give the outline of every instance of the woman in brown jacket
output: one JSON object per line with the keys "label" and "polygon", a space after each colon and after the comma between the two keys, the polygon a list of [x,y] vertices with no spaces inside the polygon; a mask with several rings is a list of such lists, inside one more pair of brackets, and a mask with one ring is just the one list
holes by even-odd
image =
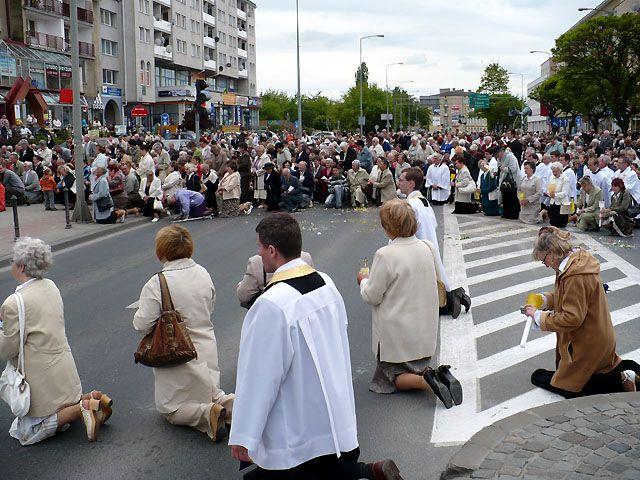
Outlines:
{"label": "woman in brown jacket", "polygon": [[540,230],[533,254],[534,258],[542,261],[544,265],[557,271],[554,292],[545,293],[542,307],[539,311],[530,305],[526,306],[525,314],[533,319],[536,327],[544,331],[556,332],[557,337],[556,354],[556,371],[539,369],[532,373],[531,381],[535,385],[568,398],[598,394],[636,390],[636,378],[640,378],[640,365],[633,360],[622,360],[616,353],[616,338],[604,289],[600,276],[600,265],[596,258],[584,250],[572,247],[569,241],[570,234],[555,227],[544,227]]}

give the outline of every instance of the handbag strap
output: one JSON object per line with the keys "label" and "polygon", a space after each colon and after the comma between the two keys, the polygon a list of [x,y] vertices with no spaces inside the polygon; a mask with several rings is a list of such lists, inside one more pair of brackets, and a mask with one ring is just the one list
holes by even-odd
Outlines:
{"label": "handbag strap", "polygon": [[22,294],[17,291],[14,295],[16,296],[18,308],[19,326],[19,335],[20,339],[19,346],[19,361],[18,370],[23,376],[25,375],[24,358],[24,347],[25,325],[25,311],[24,300]]}
{"label": "handbag strap", "polygon": [[161,291],[162,310],[163,312],[175,310],[172,300],[171,296],[165,276],[164,276],[163,272],[159,272],[158,275]]}

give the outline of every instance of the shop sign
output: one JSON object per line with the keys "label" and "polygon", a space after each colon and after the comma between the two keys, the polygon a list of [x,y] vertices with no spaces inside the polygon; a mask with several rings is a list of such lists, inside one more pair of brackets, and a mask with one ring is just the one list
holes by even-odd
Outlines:
{"label": "shop sign", "polygon": [[60,72],[60,77],[66,78],[70,78],[72,75],[72,71],[71,67],[64,66],[60,66],[59,68]]}
{"label": "shop sign", "polygon": [[0,54],[0,75],[2,76],[17,77],[16,59],[4,54]]}
{"label": "shop sign", "polygon": [[239,106],[248,106],[248,97],[242,96],[237,96],[236,100],[237,102],[236,104]]}
{"label": "shop sign", "polygon": [[249,97],[248,100],[248,106],[251,107],[259,107],[261,102],[259,97]]}
{"label": "shop sign", "polygon": [[236,105],[236,95],[233,93],[223,93],[222,96],[222,103],[225,105],[232,105],[232,106]]}
{"label": "shop sign", "polygon": [[104,95],[113,96],[117,97],[122,96],[122,89],[120,88],[109,86],[102,86],[102,94]]}
{"label": "shop sign", "polygon": [[226,125],[222,127],[222,131],[225,133],[239,133],[240,131],[240,126],[236,125]]}
{"label": "shop sign", "polygon": [[47,75],[56,76],[59,74],[58,65],[52,64],[47,64],[49,63],[45,64],[46,73]]}
{"label": "shop sign", "polygon": [[157,91],[157,97],[162,98],[190,97],[194,97],[193,91],[188,87],[180,87],[178,88],[166,89]]}

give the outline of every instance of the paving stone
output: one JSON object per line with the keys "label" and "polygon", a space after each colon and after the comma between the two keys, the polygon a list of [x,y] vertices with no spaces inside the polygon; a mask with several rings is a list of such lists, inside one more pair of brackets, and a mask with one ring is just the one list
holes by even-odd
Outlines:
{"label": "paving stone", "polygon": [[538,457],[531,460],[526,464],[527,469],[529,467],[534,467],[539,468],[548,469],[552,468],[555,463],[555,461],[548,460],[540,457]]}
{"label": "paving stone", "polygon": [[602,423],[611,427],[615,427],[621,425],[625,423],[621,418],[615,418],[615,417],[603,421]]}
{"label": "paving stone", "polygon": [[627,435],[637,430],[637,427],[627,424],[623,424],[625,425],[616,426],[615,429],[616,430],[621,433]]}
{"label": "paving stone", "polygon": [[587,438],[587,436],[581,434],[576,432],[567,432],[562,434],[559,438],[567,442],[575,444],[579,444]]}
{"label": "paving stone", "polygon": [[592,475],[574,472],[573,472],[563,478],[566,480],[592,480],[593,476]]}
{"label": "paving stone", "polygon": [[503,442],[494,448],[494,451],[500,453],[510,454],[514,452],[517,448],[516,444],[507,442]]}
{"label": "paving stone", "polygon": [[504,441],[507,442],[514,443],[518,445],[522,445],[526,443],[528,441],[517,435],[512,434],[504,438]]}
{"label": "paving stone", "polygon": [[524,444],[522,447],[523,450],[534,452],[540,452],[544,451],[547,447],[547,445],[537,440],[531,440]]}
{"label": "paving stone", "polygon": [[580,445],[576,445],[569,450],[570,453],[578,457],[584,457],[592,453],[592,450],[588,448],[584,447]]}
{"label": "paving stone", "polygon": [[605,444],[606,443],[602,440],[598,438],[590,438],[585,440],[579,445],[581,445],[592,450],[596,450],[604,446]]}
{"label": "paving stone", "polygon": [[610,404],[616,408],[623,409],[630,406],[628,402],[613,402]]}
{"label": "paving stone", "polygon": [[519,480],[519,477],[517,477],[510,475],[500,475],[496,477],[494,477],[500,480]]}
{"label": "paving stone", "polygon": [[522,468],[527,464],[527,459],[524,458],[508,457],[504,462],[505,465],[513,466],[517,467]]}
{"label": "paving stone", "polygon": [[534,452],[526,451],[521,449],[519,450],[518,450],[513,453],[513,457],[518,458],[522,458],[527,459],[532,458],[535,454]]}
{"label": "paving stone", "polygon": [[522,468],[515,466],[509,465],[505,465],[500,469],[499,473],[502,475],[509,475],[515,477],[519,477],[522,473]]}
{"label": "paving stone", "polygon": [[482,469],[492,469],[497,470],[501,468],[503,464],[501,461],[489,459],[485,459],[481,464],[479,468]]}
{"label": "paving stone", "polygon": [[471,473],[471,478],[475,478],[488,479],[492,478],[496,475],[496,471],[494,470],[483,469],[479,469]]}
{"label": "paving stone", "polygon": [[566,432],[568,431],[572,431],[576,430],[576,427],[572,424],[570,422],[566,422],[566,423],[559,424],[558,423],[557,428]]}
{"label": "paving stone", "polygon": [[625,413],[624,409],[615,409],[604,412],[604,414],[608,417],[613,417],[625,415],[626,411]]}
{"label": "paving stone", "polygon": [[601,424],[602,423],[594,423],[590,422],[588,426],[589,429],[600,433],[604,432],[610,429],[610,426]]}
{"label": "paving stone", "polygon": [[551,446],[557,449],[562,450],[568,450],[573,445],[570,443],[565,441],[558,438],[551,443]]}
{"label": "paving stone", "polygon": [[567,476],[568,472],[564,471],[556,470],[551,470],[547,471],[546,476],[545,478],[551,480],[562,480]]}
{"label": "paving stone", "polygon": [[555,423],[554,426],[548,427],[543,429],[541,432],[543,434],[555,437],[558,437],[564,433],[566,433],[562,430],[557,429],[559,428],[555,428]]}
{"label": "paving stone", "polygon": [[582,463],[576,468],[576,472],[586,474],[593,475],[597,472],[600,467],[593,465],[591,465],[586,463]]}
{"label": "paving stone", "polygon": [[637,411],[632,413],[634,414],[632,415],[627,415],[621,418],[625,421],[625,423],[632,425],[636,425],[640,423],[640,419],[637,416]]}
{"label": "paving stone", "polygon": [[634,407],[640,407],[640,401],[631,401],[627,403],[630,403],[628,404]]}
{"label": "paving stone", "polygon": [[525,468],[525,473],[529,475],[531,475],[538,479],[545,476],[547,472],[547,469],[545,468],[533,466],[529,464]]}
{"label": "paving stone", "polygon": [[611,404],[607,403],[604,403],[600,404],[594,405],[594,408],[598,411],[602,412],[606,411],[611,410],[614,408]]}
{"label": "paving stone", "polygon": [[583,416],[579,418],[577,418],[571,421],[572,424],[577,427],[586,427],[589,425],[589,421],[588,423]]}
{"label": "paving stone", "polygon": [[608,418],[601,413],[595,413],[586,416],[587,421],[591,422],[592,423],[598,423]]}
{"label": "paving stone", "polygon": [[561,424],[569,421],[569,418],[563,415],[552,415],[548,417],[545,419],[556,424]]}
{"label": "paving stone", "polygon": [[553,422],[551,422],[547,420],[540,420],[535,423],[535,424],[543,428],[548,427],[553,425]]}
{"label": "paving stone", "polygon": [[617,462],[613,461],[611,462],[605,466],[605,469],[615,473],[618,474],[625,472],[628,468],[628,467]]}
{"label": "paving stone", "polygon": [[576,410],[573,411],[565,412],[563,415],[571,419],[576,419],[582,417],[583,417],[583,413]]}
{"label": "paving stone", "polygon": [[586,415],[592,414],[598,412],[592,407],[584,407],[579,409],[578,410],[578,411]]}
{"label": "paving stone", "polygon": [[579,427],[575,432],[585,436],[586,437],[597,437],[601,434],[599,433],[594,431],[589,428],[583,427]]}
{"label": "paving stone", "polygon": [[525,439],[529,439],[534,437],[534,434],[529,432],[524,431],[520,431],[522,432],[519,432],[519,436]]}
{"label": "paving stone", "polygon": [[537,433],[541,431],[543,427],[533,424],[531,424],[526,426],[522,429],[524,430],[531,433]]}
{"label": "paving stone", "polygon": [[554,461],[558,461],[562,459],[565,455],[567,453],[554,449],[550,448],[543,451],[540,455],[541,457],[547,460]]}
{"label": "paving stone", "polygon": [[619,442],[615,442],[608,445],[606,447],[620,454],[622,454],[630,450],[631,448],[626,444]]}
{"label": "paving stone", "polygon": [[584,459],[584,462],[598,467],[602,467],[607,464],[607,459],[601,456],[595,454],[591,454]]}
{"label": "paving stone", "polygon": [[627,480],[640,480],[640,471],[638,470],[632,469],[634,470],[628,470],[624,473],[624,477],[623,478]]}
{"label": "paving stone", "polygon": [[497,452],[494,450],[487,454],[485,458],[495,460],[504,460],[507,456],[506,454],[501,452]]}
{"label": "paving stone", "polygon": [[566,461],[561,461],[557,462],[553,465],[552,470],[561,471],[573,471],[575,467],[574,466],[573,464]]}
{"label": "paving stone", "polygon": [[616,457],[618,454],[612,450],[606,447],[602,447],[594,451],[597,455],[598,455],[608,459],[612,459]]}

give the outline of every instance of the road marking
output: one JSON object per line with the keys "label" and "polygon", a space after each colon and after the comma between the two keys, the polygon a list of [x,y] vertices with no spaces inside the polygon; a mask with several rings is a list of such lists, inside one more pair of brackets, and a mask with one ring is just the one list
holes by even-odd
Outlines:
{"label": "road marking", "polygon": [[136,301],[126,307],[124,308],[129,309],[137,309],[139,306],[139,301]]}
{"label": "road marking", "polygon": [[[516,364],[521,363],[540,354],[554,349],[556,345],[556,336],[550,333],[542,337],[529,341],[524,349],[517,345],[508,349],[487,357],[481,359],[476,362],[477,368],[477,374],[479,378],[483,378],[499,372]],[[616,310],[611,313],[612,322],[614,327],[626,323],[640,317],[640,302],[636,304]]]}
{"label": "road marking", "polygon": [[518,239],[509,241],[496,243],[491,243],[477,247],[466,249],[462,252],[462,255],[468,255],[474,253],[484,252],[490,250],[502,249],[503,248],[523,243],[527,243],[531,246],[529,251],[533,251],[534,240],[533,236],[528,238]]}
{"label": "road marking", "polygon": [[[469,423],[476,413],[479,404],[478,389],[478,379],[475,374],[477,357],[476,343],[473,334],[473,324],[472,309],[467,313],[461,313],[456,320],[449,316],[440,318],[440,344],[439,363],[451,365],[454,374],[462,385],[464,400],[462,404],[447,410],[439,400],[436,405],[432,430],[431,442],[438,444],[451,441],[460,441],[461,435],[455,435],[454,426],[458,424],[462,418],[464,423]],[[444,209],[444,222],[445,240],[443,248],[445,269],[452,285],[464,287],[468,291],[465,268],[460,268],[460,260],[462,256],[462,247],[460,243],[458,223],[456,217],[450,213],[452,209]]]}
{"label": "road marking", "polygon": [[516,325],[525,321],[526,317],[518,310],[501,316],[481,323],[474,326],[474,334],[476,339]]}
{"label": "road marking", "polygon": [[531,256],[533,248],[526,249],[517,251],[489,257],[475,260],[469,262],[465,262],[465,268],[468,270],[475,267],[487,265],[501,261],[519,257],[527,255]]}
{"label": "road marking", "polygon": [[465,227],[473,225],[481,224],[486,225],[486,220],[472,220],[474,221],[470,221],[460,222],[458,223],[459,227]]}
{"label": "road marking", "polygon": [[516,265],[512,267],[505,268],[497,271],[493,271],[471,277],[468,278],[468,284],[473,285],[487,281],[524,272],[525,271],[535,268],[544,268],[540,261],[533,261],[528,263]]}
{"label": "road marking", "polygon": [[[531,232],[531,228],[519,228],[519,229],[503,231],[495,231],[491,234],[475,237],[466,238],[461,240],[462,245],[488,240],[497,240],[502,238]],[[494,248],[499,246],[494,244]],[[502,245],[502,242],[499,243]]]}
{"label": "road marking", "polygon": [[[486,223],[481,226],[478,226],[470,229],[460,230],[461,235],[470,235],[468,234],[476,235],[482,232],[487,231],[495,230],[497,228],[504,228],[504,224],[496,222],[494,223]],[[502,230],[505,231],[507,230]]]}

